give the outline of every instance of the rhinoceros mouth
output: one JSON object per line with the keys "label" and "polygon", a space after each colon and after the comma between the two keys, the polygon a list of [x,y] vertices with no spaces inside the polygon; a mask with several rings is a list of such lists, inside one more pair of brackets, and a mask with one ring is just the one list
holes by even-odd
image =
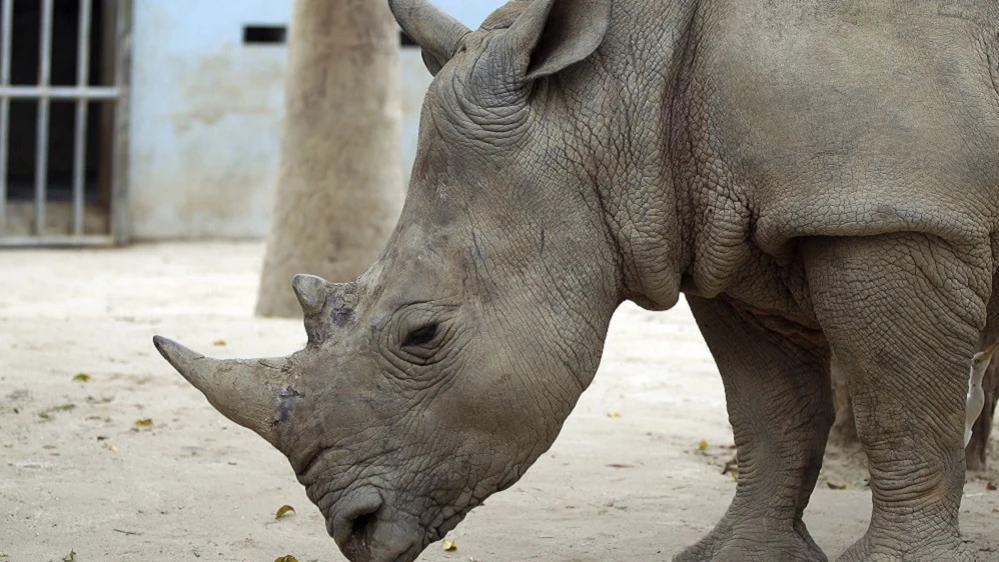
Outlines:
{"label": "rhinoceros mouth", "polygon": [[408,517],[384,500],[381,494],[372,489],[355,491],[339,501],[327,518],[327,530],[346,558],[352,562],[413,562],[428,545],[441,539],[462,521],[470,508],[462,510],[436,525],[426,525],[413,517]]}
{"label": "rhinoceros mouth", "polygon": [[392,516],[392,510],[387,506],[378,492],[373,490],[357,491],[342,500],[328,519],[327,525],[328,531],[346,558],[352,562],[413,562],[429,542],[424,540],[424,534],[420,528],[404,520]]}

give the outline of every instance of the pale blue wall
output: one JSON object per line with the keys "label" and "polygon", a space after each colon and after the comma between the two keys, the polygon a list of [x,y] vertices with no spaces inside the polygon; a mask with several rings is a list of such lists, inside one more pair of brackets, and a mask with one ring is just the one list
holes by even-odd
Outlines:
{"label": "pale blue wall", "polygon": [[494,10],[498,7],[504,4],[506,0],[434,0],[435,4],[451,14],[457,19],[469,27],[473,29],[477,28],[486,17]]}
{"label": "pale blue wall", "polygon": [[292,4],[287,0],[241,0],[234,2],[195,0],[144,0],[134,3],[134,42],[131,96],[129,198],[130,222],[134,238],[258,237],[266,233],[277,169],[286,49],[283,45],[242,45],[243,24],[287,24]]}
{"label": "pale blue wall", "polygon": [[[259,238],[266,235],[277,174],[283,105],[283,85],[286,51],[285,45],[243,45],[242,34],[244,24],[288,25],[292,0],[142,0],[134,3],[128,192],[131,231],[134,239],[203,238]],[[403,149],[407,177],[414,153],[419,110],[429,78],[415,49],[406,49],[402,56],[404,95],[404,126]],[[497,0],[437,0],[437,4],[474,29],[502,1]]]}

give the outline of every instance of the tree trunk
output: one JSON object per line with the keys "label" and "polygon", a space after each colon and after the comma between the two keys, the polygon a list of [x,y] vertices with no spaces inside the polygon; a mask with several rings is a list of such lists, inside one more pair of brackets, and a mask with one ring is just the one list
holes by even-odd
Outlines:
{"label": "tree trunk", "polygon": [[[985,394],[985,403],[982,413],[973,427],[973,433],[966,450],[967,469],[973,471],[987,470],[988,449],[994,414],[999,394],[999,356],[990,365],[986,373],[983,383]],[[845,376],[833,356],[831,364],[831,374],[836,412],[836,420],[830,434],[830,445],[841,447],[859,445],[851,401],[847,388]],[[988,330],[982,334],[978,348],[980,352],[999,339],[999,334]],[[970,356],[968,366],[970,370]]]}
{"label": "tree trunk", "polygon": [[397,219],[404,195],[400,142],[402,121],[399,80],[399,39],[396,25],[385,0],[295,0],[289,38],[284,127],[277,192],[256,310],[262,316],[300,317],[301,311],[289,284],[293,274],[312,273],[336,282],[352,280],[365,271],[377,257]]}

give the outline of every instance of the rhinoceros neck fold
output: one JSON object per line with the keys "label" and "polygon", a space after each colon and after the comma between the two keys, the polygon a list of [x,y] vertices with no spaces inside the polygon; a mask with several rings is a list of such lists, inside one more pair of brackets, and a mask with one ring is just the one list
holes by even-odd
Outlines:
{"label": "rhinoceros neck fold", "polygon": [[[675,130],[686,125],[685,115],[685,85],[693,59],[693,45],[697,25],[696,2],[633,2],[627,10],[613,9],[613,22],[596,54],[560,74],[549,86],[551,103],[564,106],[553,111],[546,107],[546,113],[564,114],[564,119],[548,118],[557,125],[582,115],[590,116],[564,144],[569,148],[564,158],[586,168],[582,176],[592,185],[598,206],[619,254],[624,297],[648,309],[663,310],[671,308],[679,299],[681,274],[690,259],[686,237],[692,212],[686,193],[689,179],[677,170],[674,154],[689,135]],[[633,50],[634,31],[647,25],[650,20],[665,26],[654,44],[644,45],[642,57],[636,58]]]}

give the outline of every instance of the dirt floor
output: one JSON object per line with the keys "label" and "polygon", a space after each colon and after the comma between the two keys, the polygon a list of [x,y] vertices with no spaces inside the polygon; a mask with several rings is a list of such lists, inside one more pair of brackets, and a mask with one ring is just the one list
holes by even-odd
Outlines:
{"label": "dirt floor", "polygon": [[[0,562],[76,560],[80,562],[187,560],[266,561],[289,554],[302,561],[342,561],[316,509],[308,502],[285,459],[257,436],[223,419],[155,353],[150,340],[155,333],[175,338],[196,349],[222,357],[282,355],[305,343],[301,322],[252,318],[262,246],[258,244],[180,244],[91,251],[6,251],[0,259]],[[513,488],[489,499],[449,536],[458,548],[447,553],[434,543],[420,559],[427,561],[664,561],[711,529],[727,508],[736,483],[722,468],[733,455],[721,381],[684,303],[668,313],[648,313],[626,305],[615,316],[602,368],[552,449]],[[870,494],[856,460],[841,457],[829,461],[805,517],[810,530],[832,560],[864,533],[870,511]],[[984,560],[999,560],[999,492],[986,490],[994,474],[969,479],[962,508],[962,529]],[[298,513],[276,520],[274,512],[287,503]]]}

